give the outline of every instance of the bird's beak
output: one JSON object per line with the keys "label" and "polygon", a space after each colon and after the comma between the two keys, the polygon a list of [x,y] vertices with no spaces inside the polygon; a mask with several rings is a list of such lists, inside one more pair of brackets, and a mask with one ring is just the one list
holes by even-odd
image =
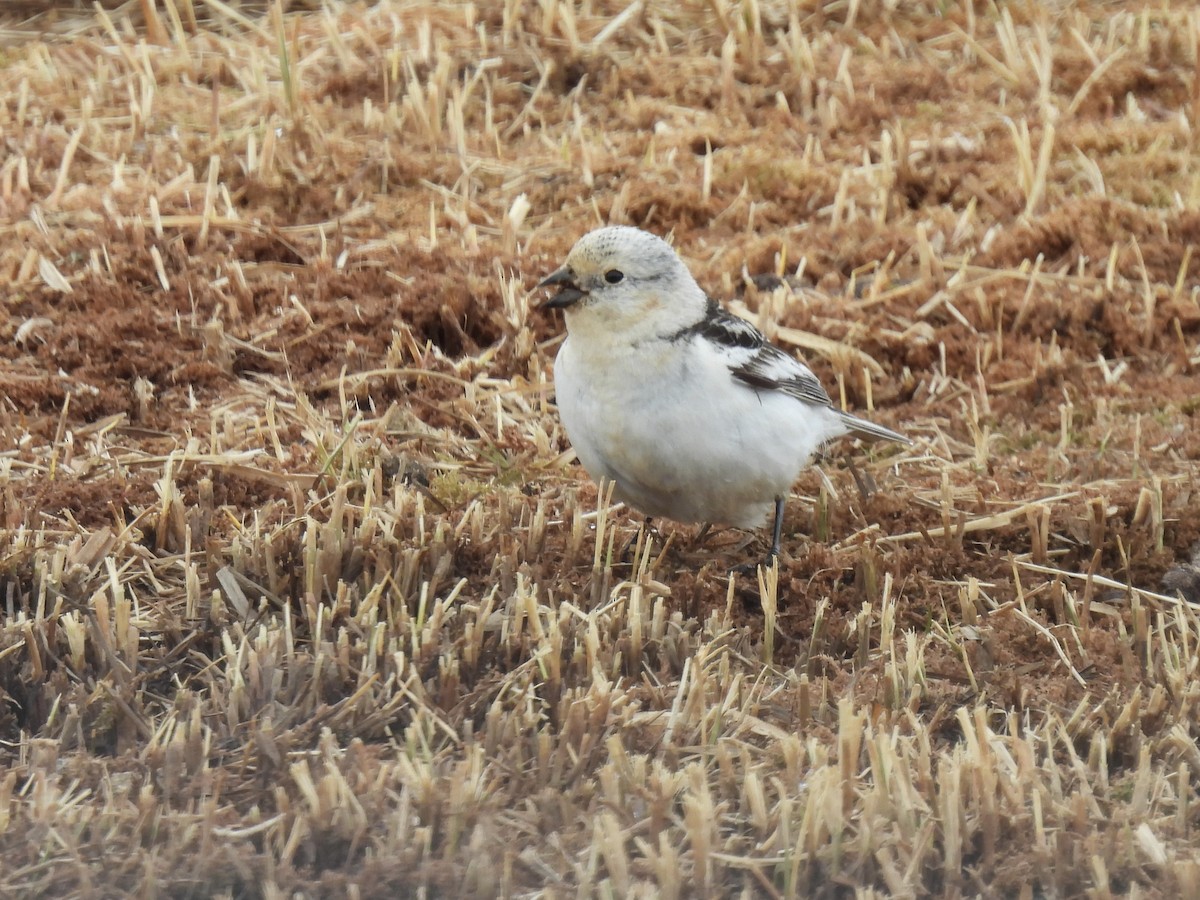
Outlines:
{"label": "bird's beak", "polygon": [[544,309],[564,309],[573,305],[587,294],[575,284],[575,274],[565,265],[549,275],[537,285],[538,289],[553,286],[560,286],[559,292],[555,295],[541,304],[539,308]]}

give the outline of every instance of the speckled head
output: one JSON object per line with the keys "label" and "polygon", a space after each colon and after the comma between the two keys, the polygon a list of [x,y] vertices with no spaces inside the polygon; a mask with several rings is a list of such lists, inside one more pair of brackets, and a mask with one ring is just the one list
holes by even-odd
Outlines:
{"label": "speckled head", "polygon": [[542,308],[566,310],[569,331],[582,327],[594,317],[593,328],[602,324],[613,330],[649,328],[657,332],[678,324],[690,324],[703,315],[708,300],[673,249],[661,238],[651,233],[627,226],[608,226],[586,234],[572,248],[563,266],[542,281],[538,287],[558,286],[559,292],[543,304]]}

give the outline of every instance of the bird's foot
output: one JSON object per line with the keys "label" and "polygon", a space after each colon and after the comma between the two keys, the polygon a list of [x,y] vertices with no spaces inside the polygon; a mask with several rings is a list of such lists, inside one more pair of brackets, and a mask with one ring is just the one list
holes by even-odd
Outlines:
{"label": "bird's foot", "polygon": [[749,576],[756,575],[760,566],[764,569],[769,569],[773,566],[778,564],[779,560],[779,554],[775,549],[771,549],[763,560],[740,564],[731,568],[731,573],[741,575]]}
{"label": "bird's foot", "polygon": [[618,558],[625,564],[635,564],[637,560],[639,546],[644,546],[643,540],[649,540],[653,534],[657,534],[658,530],[654,527],[652,517],[646,517],[638,530],[633,533],[625,543]]}
{"label": "bird's foot", "polygon": [[[780,556],[784,506],[784,497],[777,497],[775,501],[775,509],[772,533],[772,542],[765,559],[761,564],[765,569],[769,569],[778,562]],[[732,571],[736,573],[748,575],[756,573],[760,563],[748,563],[735,567]]]}

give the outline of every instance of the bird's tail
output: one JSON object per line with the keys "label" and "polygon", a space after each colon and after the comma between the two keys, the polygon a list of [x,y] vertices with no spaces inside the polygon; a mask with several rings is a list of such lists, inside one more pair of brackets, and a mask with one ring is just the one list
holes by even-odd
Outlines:
{"label": "bird's tail", "polygon": [[847,428],[850,436],[858,437],[870,440],[885,440],[905,444],[912,444],[911,440],[903,435],[885,427],[843,412],[839,415]]}

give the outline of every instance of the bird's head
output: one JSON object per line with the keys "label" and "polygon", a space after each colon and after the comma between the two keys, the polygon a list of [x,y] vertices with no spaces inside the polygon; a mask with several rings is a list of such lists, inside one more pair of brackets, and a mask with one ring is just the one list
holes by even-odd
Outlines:
{"label": "bird's head", "polygon": [[569,331],[598,331],[613,337],[635,340],[672,333],[698,321],[705,313],[707,298],[676,253],[664,240],[648,232],[625,226],[608,226],[585,234],[572,248],[563,266],[545,278],[537,287],[559,287],[559,292],[542,304],[541,309],[563,309]]}

